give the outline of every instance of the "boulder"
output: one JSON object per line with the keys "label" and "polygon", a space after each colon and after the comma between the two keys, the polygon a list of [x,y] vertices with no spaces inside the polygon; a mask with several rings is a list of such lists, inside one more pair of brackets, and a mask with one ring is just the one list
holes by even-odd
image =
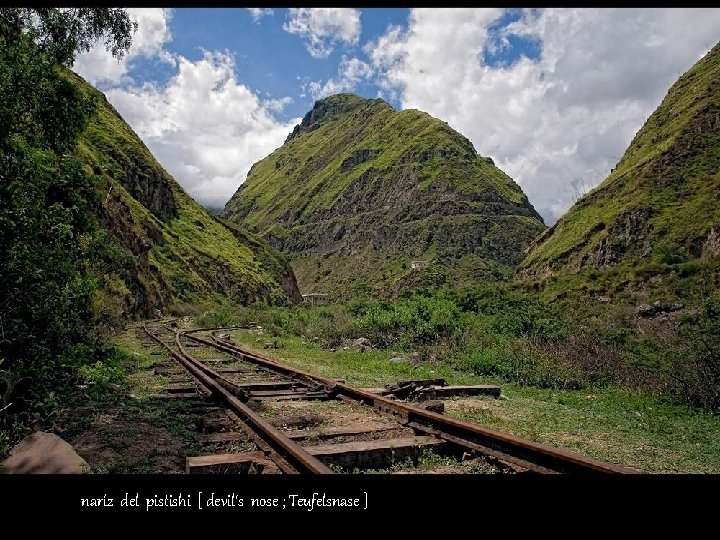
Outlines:
{"label": "boulder", "polygon": [[657,301],[653,303],[653,307],[660,312],[674,312],[680,310],[685,306],[681,303],[663,302]]}
{"label": "boulder", "polygon": [[35,432],[22,440],[10,451],[9,456],[1,465],[2,472],[10,474],[80,474],[87,473],[91,470],[85,460],[75,451],[71,445],[55,434],[43,432]]}
{"label": "boulder", "polygon": [[636,314],[643,317],[653,317],[659,314],[663,314],[678,311],[684,308],[684,304],[680,303],[666,302],[655,301],[652,305],[648,304],[642,304],[636,307]]}
{"label": "boulder", "polygon": [[369,339],[368,339],[364,337],[360,337],[353,341],[353,347],[358,349],[358,350],[362,351],[373,348],[372,344]]}

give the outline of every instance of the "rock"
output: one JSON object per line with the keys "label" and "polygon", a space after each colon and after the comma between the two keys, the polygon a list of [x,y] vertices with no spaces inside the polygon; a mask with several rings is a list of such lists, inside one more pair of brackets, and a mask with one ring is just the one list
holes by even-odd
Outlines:
{"label": "rock", "polygon": [[373,348],[372,344],[369,339],[368,339],[364,337],[360,337],[353,341],[353,347],[357,348],[358,350],[362,351]]}
{"label": "rock", "polygon": [[720,223],[718,223],[713,226],[708,234],[704,243],[703,243],[701,252],[703,257],[707,258],[720,255]]}
{"label": "rock", "polygon": [[607,304],[611,302],[611,298],[607,296],[598,296],[596,300],[600,303]]}
{"label": "rock", "polygon": [[265,348],[263,349],[276,349],[278,348],[278,344],[275,340],[275,342],[265,343],[263,347]]}
{"label": "rock", "polygon": [[71,445],[55,434],[43,432],[35,432],[22,440],[11,450],[9,456],[1,465],[2,472],[10,474],[80,474],[87,473],[91,470],[85,460],[75,451]]}
{"label": "rock", "polygon": [[420,353],[418,352],[414,352],[409,355],[410,362],[411,361],[417,363],[421,362],[422,358]]}
{"label": "rock", "polygon": [[398,356],[399,357],[392,357],[390,360],[391,363],[402,363],[406,362],[406,359],[402,357]]}
{"label": "rock", "polygon": [[418,405],[419,408],[423,409],[440,414],[444,414],[444,402],[440,400],[431,400]]}
{"label": "rock", "polygon": [[684,308],[684,304],[680,303],[654,301],[652,305],[644,304],[637,306],[636,310],[636,314],[643,317],[653,317],[659,314],[666,314],[672,312],[678,311]]}
{"label": "rock", "polygon": [[658,301],[653,303],[653,307],[658,311],[663,312],[674,312],[680,310],[685,306],[681,303],[662,302]]}

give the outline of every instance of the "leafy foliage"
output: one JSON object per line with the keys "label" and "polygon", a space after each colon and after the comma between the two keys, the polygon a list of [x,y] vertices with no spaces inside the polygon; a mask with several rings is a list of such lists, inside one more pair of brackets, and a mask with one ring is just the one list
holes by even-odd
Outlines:
{"label": "leafy foliage", "polygon": [[131,25],[125,11],[102,8],[64,9],[50,8],[1,8],[0,13],[0,135],[0,317],[0,358],[4,360],[2,425],[6,427],[21,414],[53,406],[53,392],[47,389],[73,378],[73,367],[89,359],[102,346],[95,338],[91,300],[96,285],[90,277],[87,257],[96,230],[90,209],[96,196],[96,177],[88,173],[72,152],[95,107],[95,99],[80,93],[75,85],[63,76],[58,64],[70,65],[77,51],[84,50],[97,38],[106,35],[108,45],[117,55],[129,46]]}

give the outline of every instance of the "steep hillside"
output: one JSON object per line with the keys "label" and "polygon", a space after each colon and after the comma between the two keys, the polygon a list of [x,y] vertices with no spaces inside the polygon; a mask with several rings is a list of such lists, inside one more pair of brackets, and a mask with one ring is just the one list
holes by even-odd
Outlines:
{"label": "steep hillside", "polygon": [[635,295],[640,299],[653,300],[656,296],[697,299],[720,285],[720,68],[720,43],[672,86],[661,104],[636,135],[623,157],[604,182],[579,200],[565,216],[539,238],[518,270],[518,275],[536,289],[543,289],[551,297],[569,289],[585,291],[592,294]]}
{"label": "steep hillside", "polygon": [[101,176],[102,197],[96,212],[109,237],[118,241],[126,256],[126,264],[120,272],[123,278],[107,278],[105,293],[97,302],[99,309],[115,310],[124,315],[151,315],[156,308],[163,309],[185,303],[232,301],[245,304],[260,301],[276,303],[300,299],[293,273],[282,256],[264,242],[234,225],[223,222],[192,200],[165,170],[157,162],[139,138],[100,92],[72,73],[73,78],[84,92],[94,94],[98,103],[97,111],[81,138],[78,152],[97,175]]}
{"label": "steep hillside", "polygon": [[521,259],[523,250],[544,228],[543,222],[519,187],[489,159],[479,156],[470,141],[439,120],[417,110],[396,111],[382,99],[368,100],[352,94],[338,94],[316,102],[282,147],[252,167],[246,181],[228,203],[221,215],[235,222],[246,224],[291,258],[302,292],[326,292],[339,296],[361,293],[386,293],[405,282],[416,281],[411,266],[413,260],[427,260],[432,264],[429,270],[436,279],[457,283],[470,279],[492,279],[508,273]]}

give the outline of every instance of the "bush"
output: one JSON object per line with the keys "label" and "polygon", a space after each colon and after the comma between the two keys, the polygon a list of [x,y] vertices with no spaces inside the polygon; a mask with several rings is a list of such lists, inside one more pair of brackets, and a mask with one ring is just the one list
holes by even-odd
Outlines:
{"label": "bush", "polygon": [[627,356],[634,362],[643,367],[661,379],[660,391],[676,401],[698,407],[716,413],[720,412],[720,301],[715,297],[706,300],[698,313],[686,316],[676,323],[668,321],[648,321],[643,323],[643,337],[628,344]]}
{"label": "bush", "polygon": [[461,311],[452,301],[445,298],[414,296],[394,304],[376,304],[366,309],[356,323],[357,333],[371,340],[374,344],[384,347],[398,344],[403,348],[419,345],[427,345],[444,341],[448,342],[460,335],[465,324],[465,320]]}
{"label": "bush", "polygon": [[242,324],[243,319],[240,315],[239,311],[225,306],[220,306],[214,310],[206,313],[197,318],[198,325],[202,327],[222,327]]}

